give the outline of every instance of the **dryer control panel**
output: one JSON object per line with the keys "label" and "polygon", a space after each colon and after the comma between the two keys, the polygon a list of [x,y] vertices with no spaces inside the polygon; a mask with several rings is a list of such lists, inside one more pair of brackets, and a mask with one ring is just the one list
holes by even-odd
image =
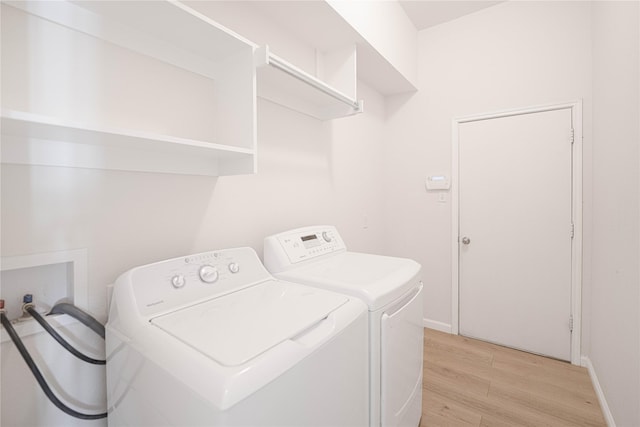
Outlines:
{"label": "dryer control panel", "polygon": [[265,266],[272,272],[277,272],[286,270],[288,266],[336,252],[341,252],[346,251],[346,247],[336,228],[332,226],[313,226],[292,230],[265,238],[264,258]]}

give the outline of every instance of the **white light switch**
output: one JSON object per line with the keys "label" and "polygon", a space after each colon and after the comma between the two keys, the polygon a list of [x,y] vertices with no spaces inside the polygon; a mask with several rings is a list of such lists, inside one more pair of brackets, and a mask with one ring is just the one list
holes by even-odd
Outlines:
{"label": "white light switch", "polygon": [[450,181],[448,177],[443,175],[433,175],[426,178],[425,186],[428,191],[437,190],[449,190],[450,186]]}

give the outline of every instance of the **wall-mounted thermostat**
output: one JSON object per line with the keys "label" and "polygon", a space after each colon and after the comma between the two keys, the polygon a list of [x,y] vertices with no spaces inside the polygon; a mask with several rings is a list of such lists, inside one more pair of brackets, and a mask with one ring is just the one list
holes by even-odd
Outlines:
{"label": "wall-mounted thermostat", "polygon": [[432,176],[428,176],[426,180],[426,188],[428,191],[435,190],[450,190],[450,181],[448,177],[443,175],[434,175]]}

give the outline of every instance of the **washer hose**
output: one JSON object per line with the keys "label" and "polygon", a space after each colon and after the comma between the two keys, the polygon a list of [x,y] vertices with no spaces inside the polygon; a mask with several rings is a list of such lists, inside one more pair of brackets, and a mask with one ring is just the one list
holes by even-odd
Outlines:
{"label": "washer hose", "polygon": [[26,305],[23,309],[30,315],[63,347],[72,354],[81,360],[88,363],[100,365],[106,364],[106,361],[92,358],[83,354],[65,340],[32,306]]}
{"label": "washer hose", "polygon": [[42,390],[51,402],[62,411],[73,417],[85,420],[95,420],[105,418],[107,417],[107,412],[96,414],[86,414],[78,412],[67,406],[57,398],[48,385],[23,343],[6,316],[4,312],[0,312],[0,320],[12,340],[40,386]]}
{"label": "washer hose", "polygon": [[97,334],[104,339],[105,337],[105,327],[98,321],[90,315],[81,310],[75,306],[69,303],[59,303],[54,305],[49,314],[66,314],[76,319],[91,329]]}

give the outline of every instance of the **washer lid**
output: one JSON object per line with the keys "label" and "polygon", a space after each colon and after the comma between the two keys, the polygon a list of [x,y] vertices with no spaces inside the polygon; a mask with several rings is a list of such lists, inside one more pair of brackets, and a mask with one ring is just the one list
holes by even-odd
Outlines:
{"label": "washer lid", "polygon": [[399,298],[416,285],[414,279],[421,269],[420,264],[409,259],[353,252],[344,252],[336,254],[332,254],[321,260],[309,262],[299,267],[274,274],[279,278],[322,288],[354,296],[365,302],[369,307],[369,311],[376,311]]}
{"label": "washer lid", "polygon": [[321,320],[348,301],[348,297],[318,289],[300,285],[273,280],[269,280],[249,288],[165,315],[152,319],[151,323],[205,355],[225,366],[239,366],[284,341],[299,334]]}

